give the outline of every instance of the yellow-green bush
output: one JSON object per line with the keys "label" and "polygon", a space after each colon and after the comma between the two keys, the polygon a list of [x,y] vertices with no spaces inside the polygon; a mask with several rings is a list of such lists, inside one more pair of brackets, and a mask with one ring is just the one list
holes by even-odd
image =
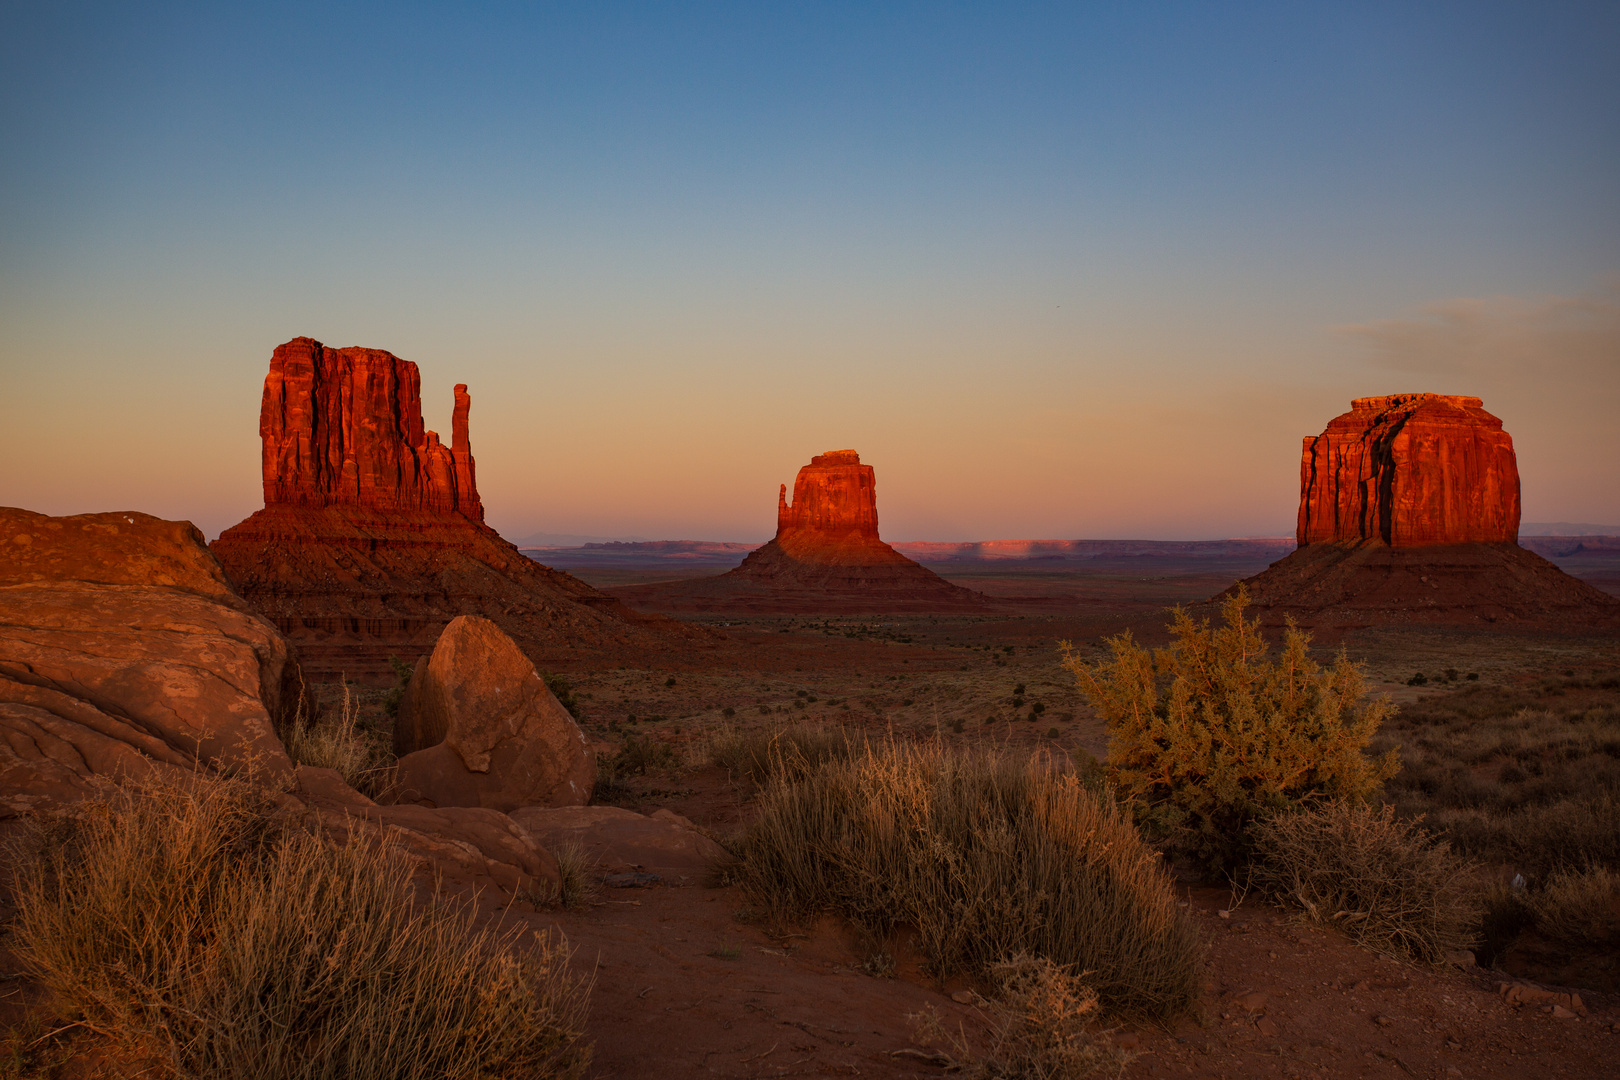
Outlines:
{"label": "yellow-green bush", "polygon": [[340,848],[279,818],[269,797],[246,782],[195,778],[123,789],[66,820],[36,826],[15,851],[15,952],[52,993],[58,1008],[168,1075],[226,1080],[483,1080],[486,1076],[572,1077],[584,1074],[591,1052],[580,1040],[589,986],[569,973],[567,943],[541,934],[534,942],[473,929],[471,909],[414,893],[410,864],[385,844],[354,840]]}
{"label": "yellow-green bush", "polygon": [[1151,839],[1187,856],[1212,873],[1224,872],[1247,858],[1246,827],[1257,818],[1326,798],[1356,802],[1368,798],[1399,768],[1393,750],[1374,762],[1363,751],[1392,708],[1384,699],[1365,701],[1363,675],[1343,654],[1326,670],[1309,658],[1307,634],[1289,626],[1280,655],[1272,661],[1257,622],[1243,618],[1248,596],[1241,592],[1223,603],[1223,627],[1213,628],[1177,609],[1171,628],[1174,639],[1169,647],[1151,651],[1136,644],[1128,632],[1108,640],[1112,658],[1090,665],[1065,645],[1065,663],[1110,730],[1108,776],[1122,796],[1132,801],[1137,820]]}

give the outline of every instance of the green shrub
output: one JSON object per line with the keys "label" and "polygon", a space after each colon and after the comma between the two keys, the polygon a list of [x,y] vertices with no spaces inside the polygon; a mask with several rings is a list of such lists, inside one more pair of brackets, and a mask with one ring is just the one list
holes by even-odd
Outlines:
{"label": "green shrub", "polygon": [[1021,760],[986,748],[957,748],[939,741],[913,745],[890,742],[852,747],[852,753],[800,770],[781,758],[760,794],[758,815],[733,847],[738,863],[731,872],[762,906],[784,917],[807,918],[821,912],[839,913],[873,938],[886,939],[898,926],[912,927],[928,968],[939,978],[964,970],[982,973],[1006,957],[1024,952],[1084,971],[1105,1006],[1130,1013],[1165,1016],[1185,1009],[1195,1000],[1198,953],[1195,927],[1177,904],[1173,884],[1153,851],[1109,796],[1054,768],[1046,755]]}
{"label": "green shrub", "polygon": [[1064,643],[1065,665],[1110,729],[1109,777],[1133,808],[1147,835],[1217,874],[1242,862],[1247,854],[1243,832],[1250,821],[1324,798],[1362,801],[1399,769],[1393,749],[1374,763],[1362,753],[1381,722],[1394,710],[1384,698],[1365,703],[1363,676],[1342,652],[1333,668],[1324,670],[1308,656],[1308,635],[1289,625],[1280,657],[1271,661],[1257,621],[1244,620],[1247,594],[1241,591],[1223,604],[1224,626],[1214,629],[1176,609],[1170,647],[1151,651],[1136,645],[1128,631],[1108,641],[1113,658],[1091,665]]}
{"label": "green shrub", "polygon": [[1443,962],[1448,952],[1473,947],[1483,910],[1478,883],[1469,865],[1443,842],[1413,823],[1396,820],[1393,807],[1379,809],[1337,802],[1309,810],[1276,815],[1254,825],[1255,859],[1250,867],[1250,881],[1283,903],[1301,908],[1312,921],[1342,930],[1363,945],[1430,963]]}
{"label": "green shrub", "polygon": [[569,680],[558,674],[545,674],[541,677],[553,695],[575,721],[581,719],[582,709]]}
{"label": "green shrub", "polygon": [[563,940],[476,931],[471,907],[414,894],[410,863],[386,844],[355,839],[340,848],[277,817],[268,796],[245,782],[194,778],[126,788],[62,821],[34,825],[16,855],[15,951],[63,1010],[169,1075],[237,1080],[484,1078],[491,1075],[582,1076],[591,1055],[580,1039],[589,988],[567,971],[570,951]]}
{"label": "green shrub", "polygon": [[386,692],[383,702],[384,712],[389,718],[397,718],[399,708],[403,700],[414,671],[414,665],[402,662],[395,656],[389,656],[388,662],[396,677],[396,684]]}

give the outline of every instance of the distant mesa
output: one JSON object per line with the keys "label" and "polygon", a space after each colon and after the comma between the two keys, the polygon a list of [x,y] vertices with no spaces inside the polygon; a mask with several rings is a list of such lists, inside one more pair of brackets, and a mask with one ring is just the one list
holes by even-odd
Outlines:
{"label": "distant mesa", "polygon": [[1267,623],[1280,623],[1289,616],[1303,626],[1336,629],[1417,624],[1555,628],[1620,625],[1620,601],[1568,575],[1542,557],[1519,546],[1520,487],[1512,438],[1478,398],[1424,393],[1355,399],[1350,411],[1333,419],[1321,435],[1304,438],[1296,551],[1243,583]]}
{"label": "distant mesa", "polygon": [[907,613],[982,609],[990,600],[981,594],[952,584],[884,543],[879,537],[875,474],[872,466],[861,463],[857,451],[845,449],[818,454],[796,476],[790,504],[785,483],[779,490],[777,536],[748,554],[737,568],[716,578],[620,588],[612,591],[634,605],[676,611]]}
{"label": "distant mesa", "polygon": [[221,534],[210,547],[239,593],[297,643],[305,668],[316,673],[384,676],[389,655],[414,655],[431,647],[440,630],[458,614],[484,615],[531,651],[653,649],[694,632],[668,620],[638,615],[574,577],[537,564],[485,525],[468,430],[471,401],[465,385],[456,385],[450,446],[423,425],[418,367],[383,350],[328,347],[302,336],[276,348],[265,380],[260,421],[265,508]]}

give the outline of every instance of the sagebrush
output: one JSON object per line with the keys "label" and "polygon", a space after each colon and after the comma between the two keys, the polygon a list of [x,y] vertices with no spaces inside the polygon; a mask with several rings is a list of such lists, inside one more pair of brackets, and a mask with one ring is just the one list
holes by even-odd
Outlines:
{"label": "sagebrush", "polygon": [[1025,953],[1088,972],[1088,982],[1109,1009],[1164,1016],[1186,1009],[1195,998],[1199,951],[1194,925],[1179,906],[1166,869],[1108,793],[1090,788],[1042,757],[1022,758],[984,748],[965,748],[937,741],[915,744],[890,741],[852,745],[848,756],[830,758],[802,774],[784,763],[770,773],[760,793],[757,817],[733,846],[739,863],[731,872],[764,906],[790,918],[835,911],[878,940],[902,926],[913,928],[926,963],[938,978],[963,970],[983,973],[1007,956]]}
{"label": "sagebrush", "polygon": [[14,851],[15,953],[65,1012],[169,1076],[233,1080],[479,1080],[491,1076],[573,1077],[583,1075],[591,1053],[581,1037],[589,986],[569,971],[570,949],[560,938],[477,931],[470,908],[413,892],[410,864],[385,842],[352,841],[340,847],[278,815],[268,795],[245,782],[192,777],[124,788],[62,820],[35,824]]}
{"label": "sagebrush", "polygon": [[1247,859],[1246,827],[1254,820],[1324,799],[1363,801],[1399,768],[1393,749],[1374,762],[1363,751],[1392,708],[1385,699],[1366,700],[1363,676],[1342,652],[1333,667],[1324,669],[1308,655],[1309,635],[1289,625],[1279,657],[1271,661],[1257,621],[1243,618],[1248,595],[1241,590],[1222,604],[1223,626],[1215,628],[1177,608],[1171,627],[1174,639],[1170,647],[1151,650],[1136,645],[1128,631],[1107,641],[1112,658],[1091,665],[1064,642],[1065,664],[1109,729],[1108,775],[1150,838],[1215,874],[1227,872]]}
{"label": "sagebrush", "polygon": [[1250,881],[1281,902],[1301,909],[1311,921],[1341,930],[1363,945],[1430,963],[1441,963],[1449,953],[1474,946],[1483,912],[1480,883],[1469,864],[1417,823],[1397,820],[1393,808],[1331,803],[1317,808],[1270,817],[1254,826],[1255,858],[1249,869]]}
{"label": "sagebrush", "polygon": [[923,1046],[949,1046],[938,1062],[968,1080],[1076,1080],[1101,1074],[1119,1075],[1130,1058],[1096,1027],[1100,1002],[1083,978],[1047,959],[1020,954],[990,966],[988,974],[996,988],[994,998],[984,1004],[987,1043],[983,1050],[975,1053],[962,1032],[949,1032],[931,1007],[909,1017]]}

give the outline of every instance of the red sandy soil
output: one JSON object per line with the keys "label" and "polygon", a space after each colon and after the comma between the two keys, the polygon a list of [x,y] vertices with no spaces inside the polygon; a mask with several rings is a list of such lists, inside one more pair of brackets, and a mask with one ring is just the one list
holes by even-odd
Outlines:
{"label": "red sandy soil", "polygon": [[[684,881],[670,887],[604,890],[589,911],[521,916],[529,922],[560,927],[597,975],[590,1020],[599,1077],[936,1076],[945,1071],[894,1051],[919,1047],[906,1016],[931,1005],[953,1030],[959,1020],[972,1040],[983,1031],[977,1007],[952,1000],[952,992],[987,988],[959,978],[937,985],[903,948],[896,979],[864,975],[858,940],[830,917],[810,927],[774,928],[752,919],[741,891]],[[1127,1070],[1129,1077],[1443,1077],[1492,1078],[1613,1076],[1620,1056],[1620,1001],[1582,993],[1588,1016],[1558,1020],[1533,1004],[1510,1008],[1497,992],[1504,977],[1475,968],[1434,970],[1384,958],[1250,899],[1222,918],[1234,899],[1226,889],[1188,887],[1185,895],[1203,930],[1209,961],[1199,1012],[1170,1026],[1124,1025],[1110,1036],[1137,1055]],[[655,800],[724,832],[738,819],[739,799],[716,768],[692,775],[688,792]]]}

